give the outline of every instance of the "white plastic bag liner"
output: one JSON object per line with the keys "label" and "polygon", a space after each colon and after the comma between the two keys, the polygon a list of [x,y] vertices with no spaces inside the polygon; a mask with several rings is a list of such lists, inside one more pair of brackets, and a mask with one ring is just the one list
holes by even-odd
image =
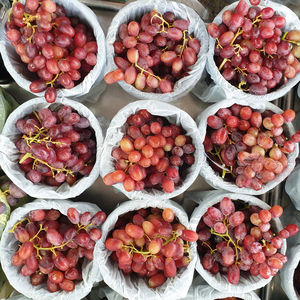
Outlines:
{"label": "white plastic bag liner", "polygon": [[229,292],[223,291],[221,292],[214,289],[205,283],[200,276],[197,276],[193,281],[193,283],[189,290],[187,296],[179,300],[186,300],[203,299],[208,300],[223,299],[229,297],[236,297],[240,298],[244,300],[258,300],[260,299],[255,292],[245,293]]}
{"label": "white plastic bag liner", "polygon": [[127,5],[119,11],[113,19],[108,30],[106,41],[107,49],[107,71],[115,70],[117,67],[114,61],[114,56],[115,56],[113,44],[118,36],[118,30],[120,25],[124,23],[141,18],[143,14],[148,13],[152,10],[155,9],[162,14],[167,11],[171,11],[178,17],[185,19],[189,18],[190,22],[188,31],[193,34],[201,42],[201,48],[198,54],[196,63],[190,68],[189,75],[179,80],[175,83],[173,92],[163,94],[142,92],[138,90],[133,86],[128,84],[124,81],[119,82],[122,88],[128,93],[138,99],[153,99],[168,102],[175,100],[187,94],[195,85],[200,79],[206,63],[206,56],[208,49],[208,37],[205,25],[197,13],[191,8],[181,3],[165,0],[138,0]]}
{"label": "white plastic bag liner", "polygon": [[289,299],[290,300],[296,300],[300,299],[300,296],[294,286],[294,273],[300,261],[300,244],[298,244],[290,248],[287,252],[288,260],[284,267],[280,272],[281,284],[282,287]]}
{"label": "white plastic bag liner", "polygon": [[[276,176],[274,180],[263,185],[262,189],[257,191],[251,188],[239,188],[235,183],[231,182],[225,182],[222,178],[217,172],[213,170],[209,164],[209,160],[207,157],[204,161],[200,170],[200,175],[213,187],[217,189],[223,189],[232,192],[237,193],[241,193],[253,195],[258,195],[263,194],[267,192],[272,189],[280,183],[292,172],[294,168],[296,163],[296,159],[299,154],[299,147],[297,143],[296,146],[295,151],[287,156],[288,158],[288,165],[284,171],[280,174]],[[221,108],[231,107],[234,103],[246,106],[249,106],[253,109],[258,110],[261,112],[268,110],[281,114],[283,111],[278,107],[273,104],[268,102],[258,101],[253,101],[253,99],[238,99],[228,98],[228,99],[221,101],[210,106],[206,109],[197,117],[198,127],[200,135],[200,143],[203,143],[206,134],[207,122],[207,118],[211,115],[215,115],[217,111]],[[285,123],[289,136],[291,136],[295,133],[295,129],[291,123]]]}
{"label": "white plastic bag liner", "polygon": [[[79,17],[82,22],[88,24],[92,29],[98,46],[97,59],[97,63],[81,83],[70,89],[61,89],[57,90],[57,98],[66,97],[71,97],[75,99],[88,93],[93,87],[97,92],[101,92],[104,90],[102,85],[100,84],[104,77],[104,71],[106,59],[105,36],[94,12],[84,4],[77,0],[54,0],[54,2],[64,7],[68,16],[72,16]],[[5,23],[8,18],[8,11],[1,25],[0,46],[1,54],[6,68],[19,86],[31,93],[30,89],[31,79],[34,78],[32,73],[28,71],[27,67],[21,60],[11,43],[5,36]],[[32,93],[38,96],[43,96],[44,92],[39,93]],[[86,97],[91,101],[95,101],[97,98]],[[25,0],[19,1],[24,4]],[[83,101],[84,97],[78,100]]]}
{"label": "white plastic bag liner", "polygon": [[[197,95],[206,102],[217,102],[226,98],[230,98],[254,100],[257,102],[268,101],[272,101],[281,97],[285,94],[300,81],[300,72],[292,79],[287,80],[289,81],[274,91],[265,95],[254,95],[246,93],[232,85],[223,77],[215,63],[214,58],[215,39],[209,36],[209,47],[206,68],[216,86],[216,88],[213,84],[208,87],[209,91],[205,90],[202,98],[201,91],[200,89]],[[300,30],[300,21],[297,15],[292,10],[285,6],[268,0],[261,0],[259,7],[262,8],[267,6],[273,8],[277,15],[280,15],[286,18],[286,24],[283,31],[289,31],[295,29]],[[222,23],[222,15],[225,10],[234,10],[238,3],[238,1],[223,8],[213,21],[218,25]],[[245,1],[251,6],[248,0]]]}
{"label": "white plastic bag liner", "polygon": [[[75,101],[64,98],[57,99],[55,103],[51,104],[47,103],[44,98],[34,98],[21,105],[15,110],[10,115],[6,122],[1,135],[0,136],[0,165],[3,170],[10,179],[27,194],[35,198],[41,197],[47,199],[63,199],[76,197],[92,185],[99,175],[100,171],[100,162],[101,150],[103,142],[103,135],[98,121],[91,111],[84,105]],[[35,184],[26,178],[24,172],[20,169],[18,164],[19,158],[19,153],[14,143],[21,134],[18,130],[15,125],[18,120],[29,114],[34,110],[39,111],[40,109],[49,107],[54,108],[61,105],[68,105],[78,112],[82,116],[87,118],[90,123],[90,127],[94,130],[96,139],[97,148],[96,161],[90,174],[81,178],[73,186],[69,186],[66,182],[58,187],[49,186],[41,183]]]}
{"label": "white plastic bag liner", "polygon": [[[191,230],[196,230],[198,224],[203,215],[206,213],[208,208],[220,202],[224,197],[228,197],[233,200],[242,200],[252,205],[256,205],[263,209],[270,209],[270,206],[261,200],[255,197],[249,195],[229,193],[225,191],[221,190],[217,191],[200,192],[188,193],[186,194],[187,199],[200,204],[195,209],[190,219]],[[259,276],[253,276],[249,274],[245,277],[241,276],[238,284],[230,284],[227,279],[227,276],[219,273],[215,275],[204,269],[198,254],[198,259],[196,263],[196,270],[210,286],[221,292],[236,293],[248,293],[254,290],[261,288],[269,283],[273,278],[265,279]],[[273,227],[276,233],[283,229],[280,219],[272,219]],[[287,246],[285,239],[283,245],[279,252],[285,254]]]}
{"label": "white plastic bag liner", "polygon": [[102,276],[105,283],[119,294],[131,300],[136,300],[145,299],[149,300],[178,299],[186,296],[193,279],[195,264],[197,259],[196,248],[196,243],[190,243],[190,252],[192,260],[186,268],[181,268],[176,276],[167,280],[163,285],[155,289],[149,288],[145,279],[136,277],[132,277],[129,275],[124,275],[122,271],[118,268],[118,264],[112,262],[110,256],[112,252],[107,250],[105,247],[105,241],[108,235],[114,228],[119,216],[131,211],[137,210],[141,208],[154,207],[162,209],[167,208],[171,208],[180,222],[188,228],[190,228],[187,215],[180,205],[170,200],[163,201],[151,199],[141,201],[139,200],[124,202],[111,213],[108,217],[102,228],[102,238],[96,244],[94,254],[94,259],[98,264]]}
{"label": "white plastic bag liner", "polygon": [[146,100],[144,101],[137,101],[129,104],[119,111],[112,120],[108,129],[104,142],[100,166],[100,174],[102,178],[107,174],[115,170],[114,165],[115,160],[111,155],[112,150],[118,146],[125,132],[125,124],[128,117],[133,114],[142,109],[147,109],[151,114],[167,118],[171,123],[175,123],[177,125],[181,125],[186,132],[186,135],[192,138],[195,149],[194,155],[195,159],[194,164],[187,169],[186,177],[182,184],[178,186],[176,186],[174,192],[169,193],[156,189],[127,192],[124,188],[122,183],[113,185],[131,199],[151,199],[160,200],[172,198],[184,192],[195,180],[199,173],[201,165],[204,159],[204,149],[203,145],[200,141],[200,136],[195,121],[184,111],[170,104],[152,100]]}
{"label": "white plastic bag liner", "polygon": [[40,209],[55,209],[60,211],[62,215],[67,215],[68,208],[73,207],[77,209],[81,213],[88,211],[94,214],[101,210],[98,206],[94,204],[82,202],[74,202],[66,200],[50,200],[38,199],[33,202],[25,204],[25,205],[14,210],[6,227],[0,243],[0,259],[3,270],[11,285],[19,292],[29,298],[39,300],[50,300],[54,299],[59,300],[69,300],[80,299],[86,296],[91,290],[95,282],[101,281],[101,275],[97,264],[95,260],[91,261],[85,260],[82,269],[82,275],[83,281],[76,283],[74,291],[70,292],[60,291],[53,293],[49,292],[45,284],[34,286],[30,283],[30,277],[24,277],[19,273],[20,269],[11,264],[12,255],[18,250],[19,241],[15,238],[13,234],[8,232],[17,222],[25,218],[31,210]]}
{"label": "white plastic bag liner", "polygon": [[286,192],[289,196],[294,205],[297,210],[300,210],[300,167],[299,164],[286,180],[285,189]]}

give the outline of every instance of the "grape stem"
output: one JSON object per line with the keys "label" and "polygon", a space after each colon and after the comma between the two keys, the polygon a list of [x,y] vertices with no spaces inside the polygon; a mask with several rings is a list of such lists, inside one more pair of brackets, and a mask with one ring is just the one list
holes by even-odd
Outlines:
{"label": "grape stem", "polygon": [[[10,22],[10,17],[12,13],[12,9],[13,8],[11,8],[8,14],[8,22]],[[13,7],[15,3],[19,2],[19,0],[13,0],[12,5],[12,7]]]}
{"label": "grape stem", "polygon": [[50,81],[46,82],[47,85],[51,85],[52,88],[54,84],[58,77],[59,76],[63,74],[63,72],[61,72],[57,74],[55,75],[57,76],[53,77],[55,78]]}
{"label": "grape stem", "polygon": [[[35,136],[31,136],[31,134],[28,136],[24,134],[22,137],[26,142],[29,147],[32,148],[31,143],[40,144],[45,143],[47,148],[49,150],[48,143],[61,146],[67,144],[63,142],[57,142],[52,140],[52,137],[50,137],[44,133],[48,132],[48,129],[47,129],[43,127],[40,128],[36,126],[38,129],[38,131],[36,135]],[[40,138],[40,136],[43,136],[43,138]]]}
{"label": "grape stem", "polygon": [[31,26],[33,31],[30,37],[26,39],[29,43],[31,43],[33,36],[36,30],[34,29],[37,28],[37,25],[32,25],[34,26]]}
{"label": "grape stem", "polygon": [[231,60],[227,58],[224,58],[224,59],[218,69],[220,71],[228,60],[229,61],[231,62]]}
{"label": "grape stem", "polygon": [[78,228],[77,233],[81,230],[83,230],[87,231],[88,228],[94,224],[90,223],[87,225],[83,225],[80,223],[78,224],[77,225]]}
{"label": "grape stem", "polygon": [[212,249],[212,248],[207,242],[203,241],[202,244],[203,245],[207,246],[210,250],[211,255],[212,254],[218,250],[216,249]]}
{"label": "grape stem", "polygon": [[244,85],[246,85],[246,82],[245,81],[241,81],[238,86],[238,88],[244,91],[249,91],[249,89],[245,89],[241,87]]}
{"label": "grape stem", "polygon": [[162,17],[161,13],[157,12],[159,11],[154,10],[156,13],[151,17],[150,22],[152,25],[152,21],[154,17],[156,17],[162,21],[163,22],[159,25],[163,28],[162,29],[159,33],[163,32],[167,32],[165,30],[164,24],[166,24],[169,29],[172,26]]}
{"label": "grape stem", "polygon": [[35,238],[38,238],[40,241],[40,237],[38,236],[41,231],[47,231],[45,230],[47,229],[43,228],[43,224],[40,224],[40,227],[38,231],[30,240],[31,243]]}
{"label": "grape stem", "polygon": [[54,246],[47,248],[39,247],[39,246],[35,244],[33,245],[36,250],[37,250],[37,254],[36,254],[39,259],[43,259],[42,258],[39,253],[40,250],[50,251],[56,256],[55,248],[56,249],[61,249],[69,243],[70,241],[68,242],[64,242],[60,245],[58,246]]}
{"label": "grape stem", "polygon": [[34,109],[33,113],[41,125],[41,123],[42,123],[40,118],[39,118],[38,114]]}
{"label": "grape stem", "polygon": [[220,43],[218,38],[216,38],[217,44],[217,48],[219,48],[223,49],[223,47]]}
{"label": "grape stem", "polygon": [[0,189],[0,194],[1,194],[6,197],[6,196],[10,194],[9,188],[8,190],[2,191]]}
{"label": "grape stem", "polygon": [[55,177],[55,173],[53,172],[57,172],[57,174],[61,172],[65,173],[67,175],[72,175],[70,176],[74,177],[74,175],[72,171],[65,168],[60,169],[58,168],[53,167],[46,162],[37,158],[31,153],[26,153],[23,157],[19,162],[21,165],[27,158],[31,158],[34,159],[34,162],[32,166],[32,169],[36,169],[37,165],[38,162],[45,165],[50,168],[52,175],[53,179]]}
{"label": "grape stem", "polygon": [[184,50],[186,49],[186,45],[188,40],[188,38],[186,38],[186,33],[189,31],[185,30],[183,32],[183,43],[184,44],[180,45],[181,50],[179,55],[178,55],[181,59]]}
{"label": "grape stem", "polygon": [[241,28],[240,26],[234,37],[230,44],[231,47],[234,43],[234,42],[238,36],[242,34],[244,32]]}
{"label": "grape stem", "polygon": [[[245,76],[249,75],[244,71],[248,70],[245,68],[241,68],[237,66],[235,69],[235,71],[237,71]],[[244,82],[243,80],[242,82]]]}
{"label": "grape stem", "polygon": [[135,67],[141,70],[142,75],[144,71],[146,73],[149,75],[154,77],[160,81],[161,79],[161,78],[151,73],[138,65],[136,61],[135,63]]}
{"label": "grape stem", "polygon": [[252,23],[254,25],[262,20],[262,18],[261,20],[262,15],[258,15]]}
{"label": "grape stem", "polygon": [[13,229],[11,229],[7,232],[11,233],[14,233],[15,229],[24,222],[27,221],[27,222],[31,222],[29,218],[25,218],[21,220],[15,224],[12,228]]}

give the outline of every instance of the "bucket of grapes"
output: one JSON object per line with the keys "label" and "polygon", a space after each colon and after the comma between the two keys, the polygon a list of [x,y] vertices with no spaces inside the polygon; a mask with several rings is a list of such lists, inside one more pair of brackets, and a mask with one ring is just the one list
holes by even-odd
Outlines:
{"label": "bucket of grapes", "polygon": [[100,164],[100,173],[106,185],[113,185],[131,199],[151,199],[160,200],[174,197],[184,192],[194,181],[198,175],[202,163],[204,159],[203,152],[203,145],[199,142],[200,136],[195,121],[185,112],[170,104],[151,100],[144,100],[131,103],[119,111],[112,120],[106,134]]}
{"label": "bucket of grapes", "polygon": [[198,126],[201,137],[201,141],[204,145],[206,158],[200,170],[200,173],[208,183],[214,187],[238,193],[242,193],[256,195],[263,194],[275,187],[281,182],[293,171],[299,151],[298,142],[300,141],[299,136],[295,131],[291,122],[295,119],[295,112],[289,109],[283,112],[280,108],[268,102],[258,102],[242,100],[236,100],[231,98],[212,105],[200,114],[198,119],[200,124]]}
{"label": "bucket of grapes", "polygon": [[30,299],[82,299],[91,291],[93,284],[101,280],[101,276],[95,260],[93,260],[95,243],[101,238],[102,232],[99,226],[106,220],[106,214],[95,205],[90,203],[38,199],[15,210],[11,215],[1,239],[0,248],[1,265],[11,285],[18,291]]}
{"label": "bucket of grapes", "polygon": [[104,282],[122,296],[133,300],[142,299],[177,299],[185,297],[192,282],[196,260],[196,244],[194,243],[198,238],[197,234],[189,229],[188,217],[182,207],[173,201],[167,200],[137,200],[124,202],[109,215],[102,229],[103,233],[102,239],[95,246],[95,260],[99,266]]}
{"label": "bucket of grapes", "polygon": [[1,52],[5,66],[18,85],[30,92],[40,96],[44,95],[47,102],[52,103],[59,97],[77,97],[85,95],[103,79],[106,60],[105,37],[96,16],[92,10],[77,0],[49,0],[41,2],[37,0],[19,0],[13,2],[13,7],[7,12],[1,30],[7,34],[0,43]]}
{"label": "bucket of grapes", "polygon": [[293,224],[288,225],[283,229],[279,219],[284,209],[278,205],[271,207],[259,199],[248,195],[227,193],[223,191],[214,191],[203,193],[194,193],[191,199],[199,203],[192,214],[190,221],[192,230],[196,230],[199,236],[198,249],[199,258],[196,264],[196,270],[211,286],[219,291],[246,293],[260,288],[268,284],[287,261],[286,253],[286,239],[298,233],[299,229],[297,225]]}
{"label": "bucket of grapes", "polygon": [[289,259],[282,271],[280,272],[281,282],[282,287],[289,299],[298,299],[300,294],[300,265],[299,267],[300,258],[299,254],[300,250],[300,245],[298,244],[299,245],[295,245],[287,251],[287,255]]}
{"label": "bucket of grapes", "polygon": [[154,99],[169,102],[179,98],[188,93],[200,79],[206,63],[206,54],[208,50],[208,38],[204,23],[196,12],[191,8],[181,3],[164,0],[145,0],[132,2],[121,9],[112,21],[107,34],[108,70],[104,80],[109,84],[118,82],[125,91],[138,99]]}
{"label": "bucket of grapes", "polygon": [[100,155],[103,139],[102,131],[98,121],[91,111],[81,103],[63,98],[57,99],[56,103],[50,104],[44,101],[44,98],[35,98],[19,106],[8,118],[0,136],[0,165],[9,178],[20,188],[29,195],[36,198],[41,197],[48,199],[63,199],[76,197],[92,185],[99,175]]}
{"label": "bucket of grapes", "polygon": [[[250,1],[241,0],[225,7],[207,27],[210,37],[207,64],[207,70],[215,84],[222,90],[226,97],[234,97],[238,99],[252,99],[256,101],[271,101],[281,97],[300,81],[300,22],[298,17],[294,12],[284,5],[270,1]],[[248,6],[249,1],[253,6]]]}

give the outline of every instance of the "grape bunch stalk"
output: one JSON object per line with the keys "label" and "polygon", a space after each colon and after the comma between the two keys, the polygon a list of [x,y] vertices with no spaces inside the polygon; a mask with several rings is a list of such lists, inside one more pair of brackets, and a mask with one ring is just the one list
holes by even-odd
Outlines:
{"label": "grape bunch stalk", "polygon": [[13,46],[20,57],[23,63],[27,64],[28,71],[35,74],[35,78],[30,85],[30,90],[34,93],[39,93],[45,91],[45,98],[47,102],[52,103],[56,100],[57,94],[56,89],[61,88],[72,89],[75,85],[79,84],[97,63],[97,44],[92,30],[84,24],[76,17],[67,17],[64,7],[56,4],[53,0],[26,0],[25,6],[18,0],[14,0],[5,25],[6,32],[6,36]]}
{"label": "grape bunch stalk", "polygon": [[145,92],[168,93],[172,92],[176,81],[188,75],[191,67],[196,63],[198,53],[200,52],[201,44],[199,40],[189,33],[188,29],[190,23],[189,19],[178,19],[173,12],[168,11],[163,14],[153,9],[151,12],[143,15],[140,21],[130,21],[128,24],[124,23],[119,27],[118,38],[113,44],[115,53],[114,61],[118,69],[107,73],[104,79],[108,85],[123,80],[137,89]]}
{"label": "grape bunch stalk", "polygon": [[127,192],[138,191],[149,188],[162,189],[167,193],[172,193],[175,189],[175,187],[180,185],[186,174],[186,170],[195,162],[194,154],[195,148],[190,137],[185,135],[182,127],[172,124],[165,118],[155,116],[149,113],[145,108],[128,117],[126,124],[126,133],[120,142],[120,146],[112,150],[111,156],[116,160],[114,166],[116,170],[104,176],[103,181],[106,185],[113,185],[122,182],[124,188]]}
{"label": "grape bunch stalk", "polygon": [[298,226],[294,224],[289,224],[277,234],[271,226],[272,219],[279,218],[283,212],[283,208],[277,204],[268,210],[259,208],[258,206],[248,204],[243,201],[238,200],[233,202],[230,198],[224,197],[219,203],[213,206],[209,207],[199,222],[197,230],[199,236],[198,249],[200,255],[203,268],[213,274],[220,273],[226,275],[229,283],[234,284],[238,284],[241,276],[245,275],[260,276],[265,279],[275,276],[287,261],[287,257],[279,252],[283,244],[283,240],[293,236],[297,234],[299,230]]}
{"label": "grape bunch stalk", "polygon": [[261,190],[264,184],[272,181],[288,167],[288,155],[296,150],[296,143],[300,142],[300,130],[289,138],[284,131],[285,124],[293,121],[295,117],[295,112],[289,109],[280,114],[267,110],[263,112],[253,110],[248,106],[242,106],[237,103],[228,108],[220,108],[215,115],[210,115],[207,119],[207,133],[203,143],[205,150],[210,162],[211,167],[220,173],[221,177],[228,181],[234,181],[239,188],[251,188],[255,190]]}
{"label": "grape bunch stalk", "polygon": [[55,111],[45,108],[24,117],[16,122],[16,127],[23,134],[15,143],[15,144],[20,153],[19,160],[20,169],[26,173],[26,178],[35,183],[43,183],[53,186],[59,186],[65,182],[71,186],[79,179],[83,176],[88,176],[92,170],[96,159],[96,143],[94,139],[94,133],[87,118],[81,116],[69,106],[64,105],[59,107]]}
{"label": "grape bunch stalk", "polygon": [[162,285],[169,278],[176,276],[178,270],[187,267],[192,259],[190,252],[190,246],[189,242],[194,242],[198,240],[198,233],[188,229],[182,224],[178,222],[172,209],[168,208],[162,210],[158,208],[144,208],[131,212],[119,217],[114,229],[106,240],[105,245],[106,249],[113,251],[111,258],[118,263],[118,267],[126,275],[134,273],[141,277],[147,277],[149,287],[154,288]]}
{"label": "grape bunch stalk", "polygon": [[48,210],[37,209],[29,212],[28,216],[16,223],[10,231],[20,243],[19,247],[12,257],[12,265],[16,267],[20,267],[20,274],[25,277],[30,276],[30,281],[33,286],[36,286],[46,282],[48,291],[52,293],[61,290],[70,292],[74,290],[76,283],[82,281],[82,266],[84,258],[89,260],[93,260],[93,252],[96,241],[100,239],[102,235],[101,230],[97,227],[104,223],[106,219],[106,215],[102,210],[93,215],[88,211],[81,214],[74,208],[67,209],[67,217],[62,215],[59,211],[54,209]]}
{"label": "grape bunch stalk", "polygon": [[280,86],[296,76],[300,71],[300,31],[298,30],[291,30],[287,32],[282,32],[286,23],[286,18],[276,13],[273,8],[269,7],[260,8],[257,6],[260,1],[249,1],[256,6],[249,7],[245,0],[240,0],[238,4],[233,11],[229,10],[225,10],[222,15],[222,23],[219,25],[212,23],[208,25],[207,29],[210,36],[216,39],[215,52],[214,50],[216,64],[223,77],[233,85],[245,92],[257,95],[263,95],[273,91]]}

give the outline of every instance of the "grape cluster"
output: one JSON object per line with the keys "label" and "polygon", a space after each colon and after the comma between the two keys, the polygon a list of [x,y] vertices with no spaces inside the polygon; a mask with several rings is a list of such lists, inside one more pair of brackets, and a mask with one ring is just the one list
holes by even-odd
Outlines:
{"label": "grape cluster", "polygon": [[[298,59],[300,56],[300,31],[294,30],[284,33],[282,31],[286,23],[286,19],[280,15],[276,15],[274,10],[270,7],[265,7],[261,9],[257,6],[253,6],[249,8],[245,0],[240,0],[234,11],[227,10],[222,13],[222,24],[218,25],[214,23],[208,25],[208,32],[212,37],[216,39],[215,54],[215,61],[218,68],[224,78],[232,84],[242,90],[251,94],[260,95],[266,94],[295,77],[300,70],[300,63]],[[256,4],[260,1],[251,1]]]}
{"label": "grape cluster", "polygon": [[145,188],[161,188],[168,193],[172,193],[177,185],[181,184],[181,179],[184,178],[186,169],[193,165],[195,160],[194,155],[195,148],[192,143],[192,139],[184,134],[183,128],[174,124],[170,124],[166,118],[154,116],[144,109],[143,109],[127,118],[127,124],[126,133],[123,137],[118,148],[113,149],[111,155],[116,161],[114,166],[116,171],[110,173],[104,176],[103,181],[106,185],[111,185],[122,182],[125,190],[129,192],[134,190],[139,191]]}
{"label": "grape cluster", "polygon": [[162,285],[168,278],[176,276],[178,269],[187,267],[191,259],[189,242],[193,242],[197,241],[198,237],[197,233],[191,230],[186,229],[184,225],[180,224],[176,218],[172,209],[166,207],[163,211],[158,208],[152,208],[144,209],[144,208],[120,216],[110,237],[105,240],[105,246],[108,250],[113,251],[111,256],[113,260],[118,263],[118,267],[127,275],[133,272],[139,276],[149,278],[148,283],[149,287],[154,288]]}
{"label": "grape cluster", "polygon": [[286,169],[288,162],[287,155],[295,150],[295,142],[300,142],[300,132],[293,135],[290,140],[285,136],[283,127],[285,123],[293,121],[295,117],[295,112],[290,109],[285,111],[281,114],[274,113],[268,110],[261,113],[246,106],[235,104],[228,108],[223,108],[219,109],[216,115],[212,115],[207,118],[207,133],[203,143],[206,153],[209,158],[211,167],[220,172],[225,180],[233,180],[239,188],[245,187],[259,190],[267,183],[273,180]]}
{"label": "grape cluster", "polygon": [[88,176],[92,170],[95,162],[96,148],[96,144],[93,131],[87,118],[81,116],[69,106],[62,106],[53,112],[48,108],[41,109],[37,112],[33,111],[33,113],[17,121],[16,126],[19,131],[23,134],[15,143],[16,146],[20,153],[19,160],[19,165],[22,171],[26,172],[26,178],[35,183],[43,183],[53,186],[59,186],[65,182],[72,186],[77,180],[83,176]]}
{"label": "grape cluster", "polygon": [[144,14],[139,22],[133,20],[127,24],[123,24],[119,27],[118,38],[114,43],[114,50],[116,55],[114,61],[118,68],[117,70],[107,73],[105,77],[106,83],[110,84],[123,80],[130,85],[134,85],[136,89],[146,92],[165,93],[172,93],[175,82],[183,77],[188,75],[191,67],[195,64],[201,45],[198,39],[188,32],[190,20],[176,18],[175,14],[169,11],[162,14],[153,9],[150,13]]}
{"label": "grape cluster", "polygon": [[283,210],[281,206],[276,205],[268,210],[259,208],[258,206],[250,205],[238,200],[234,204],[230,198],[225,197],[217,204],[210,207],[200,220],[197,230],[199,236],[198,249],[200,255],[203,268],[213,274],[227,274],[227,279],[230,284],[239,284],[240,275],[246,274],[254,276],[260,275],[262,278],[267,279],[276,274],[283,266],[287,262],[287,257],[279,252],[283,244],[283,240],[298,233],[299,229],[297,225],[293,224],[288,225],[277,234],[272,230],[271,223],[272,218],[279,218],[282,214]]}
{"label": "grape cluster", "polygon": [[72,89],[75,85],[79,84],[90,71],[97,62],[97,44],[92,30],[84,24],[76,17],[67,18],[64,7],[56,4],[51,0],[27,0],[25,5],[15,0],[9,15],[8,20],[5,25],[6,31],[6,36],[15,48],[23,63],[27,64],[27,68],[29,72],[35,73],[36,78],[30,85],[30,90],[34,93],[38,93],[46,90],[45,95],[46,102],[53,103],[56,99],[56,89],[62,87],[68,89]]}
{"label": "grape cluster", "polygon": [[[13,207],[14,205],[15,207],[18,203],[19,199],[24,198],[26,195],[25,191],[24,193],[19,187],[18,188],[15,184],[8,180],[9,181],[4,181],[4,182],[0,184],[0,194],[4,195],[8,204]],[[0,202],[0,215],[5,212],[6,209],[6,205],[2,202]]]}
{"label": "grape cluster", "polygon": [[298,264],[297,268],[295,270],[293,278],[294,287],[299,295],[300,293],[300,265]]}
{"label": "grape cluster", "polygon": [[97,226],[103,224],[106,219],[106,214],[102,211],[97,212],[94,216],[89,212],[85,212],[81,214],[74,208],[69,208],[67,212],[67,217],[62,215],[59,211],[54,209],[48,210],[41,210],[41,209],[30,211],[27,218],[16,223],[10,231],[20,243],[20,247],[12,257],[12,266],[20,267],[20,274],[26,277],[30,275],[30,283],[35,286],[41,284],[46,281],[49,292],[56,292],[60,290],[69,291],[73,291],[76,283],[82,280],[81,270],[84,258],[89,260],[93,260],[93,252],[96,241],[100,239],[102,235],[101,231]]}

